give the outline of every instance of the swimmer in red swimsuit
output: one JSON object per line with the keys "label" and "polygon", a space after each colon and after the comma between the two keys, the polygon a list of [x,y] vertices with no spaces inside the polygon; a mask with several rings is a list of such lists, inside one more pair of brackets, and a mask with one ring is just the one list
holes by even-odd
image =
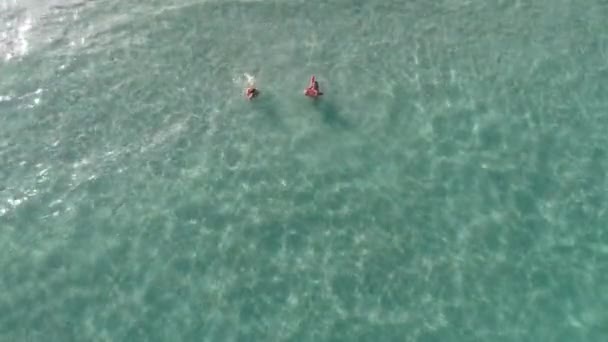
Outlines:
{"label": "swimmer in red swimsuit", "polygon": [[319,85],[314,75],[310,78],[310,82],[309,87],[305,89],[304,94],[307,96],[315,98],[324,94],[319,90]]}
{"label": "swimmer in red swimsuit", "polygon": [[248,100],[252,100],[254,98],[259,95],[259,91],[258,91],[253,84],[246,88],[245,95],[246,96]]}

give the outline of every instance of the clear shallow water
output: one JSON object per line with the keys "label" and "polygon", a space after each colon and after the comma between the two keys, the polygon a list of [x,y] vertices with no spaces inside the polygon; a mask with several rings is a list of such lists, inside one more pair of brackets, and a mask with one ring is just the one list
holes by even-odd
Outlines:
{"label": "clear shallow water", "polygon": [[[0,1],[0,269],[0,339],[10,341],[202,341],[327,341],[331,340],[436,341],[599,341],[608,334],[608,245],[605,191],[608,63],[608,7],[600,1],[584,6],[572,1],[496,2],[470,1],[416,2],[302,1],[151,1],[139,4],[110,0],[89,2]],[[254,74],[263,95],[251,104],[242,98],[242,73]],[[311,73],[317,74],[326,97],[314,103],[300,95]]]}

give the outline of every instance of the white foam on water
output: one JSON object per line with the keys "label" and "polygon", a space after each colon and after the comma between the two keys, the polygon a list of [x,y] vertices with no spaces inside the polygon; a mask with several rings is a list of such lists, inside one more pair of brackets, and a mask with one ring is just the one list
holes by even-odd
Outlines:
{"label": "white foam on water", "polygon": [[23,56],[27,54],[29,50],[29,44],[28,37],[33,25],[33,19],[27,14],[24,19],[18,18],[5,24],[5,30],[0,32],[0,52],[4,54],[4,60],[8,61],[14,58]]}
{"label": "white foam on water", "polygon": [[249,73],[245,72],[245,73],[233,76],[232,81],[236,86],[241,87],[253,86],[256,84],[256,80],[255,76],[254,76]]}
{"label": "white foam on water", "polygon": [[[35,50],[42,49],[50,43],[65,39],[69,42],[69,46],[73,48],[87,47],[87,45],[91,45],[90,38],[96,34],[97,25],[86,23],[86,29],[71,29],[74,23],[82,22],[82,12],[92,6],[97,6],[96,2],[80,0],[51,0],[47,1],[39,0],[7,1],[0,1],[0,58],[7,62],[24,56]],[[66,54],[65,48],[56,50],[61,54]],[[7,19],[3,20],[3,13]]]}
{"label": "white foam on water", "polygon": [[35,189],[29,189],[25,191],[19,196],[15,196],[7,198],[6,201],[7,207],[0,206],[0,217],[3,216],[21,205],[38,194],[38,190],[34,188]]}
{"label": "white foam on water", "polygon": [[0,2],[0,9],[4,11],[9,9],[10,8],[14,6],[16,6],[17,2],[16,0],[5,0]]}
{"label": "white foam on water", "polygon": [[[32,108],[40,104],[41,99],[40,95],[44,93],[44,89],[40,88],[34,91],[26,93],[16,98],[16,99],[25,102],[19,106],[22,108]],[[0,96],[0,102],[13,100],[13,98],[9,96]]]}
{"label": "white foam on water", "polygon": [[[5,196],[0,197],[0,217],[1,217],[9,213],[39,194],[40,190],[39,184],[47,182],[49,179],[51,167],[41,163],[37,163],[34,167],[37,171],[31,176],[33,181],[29,184],[13,188],[9,187]],[[28,162],[22,161],[18,166],[25,166]]]}
{"label": "white foam on water", "polygon": [[247,82],[250,86],[251,85],[255,84],[255,77],[247,73],[244,73],[245,78],[246,76]]}

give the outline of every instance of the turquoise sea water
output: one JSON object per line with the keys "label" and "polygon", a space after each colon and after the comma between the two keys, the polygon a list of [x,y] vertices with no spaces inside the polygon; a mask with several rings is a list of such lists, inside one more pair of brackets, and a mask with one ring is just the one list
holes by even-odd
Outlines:
{"label": "turquoise sea water", "polygon": [[[347,1],[245,0],[52,1],[0,0],[0,341],[604,341],[608,335],[608,181],[608,5],[605,1],[539,0]],[[326,95],[317,102],[301,96],[311,74],[316,74]],[[262,93],[253,103],[243,100],[244,73],[253,74]]]}

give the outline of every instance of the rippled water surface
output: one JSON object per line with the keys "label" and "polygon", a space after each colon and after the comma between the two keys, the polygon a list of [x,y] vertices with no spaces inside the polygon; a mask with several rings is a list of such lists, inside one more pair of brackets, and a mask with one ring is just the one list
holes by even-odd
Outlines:
{"label": "rippled water surface", "polygon": [[[237,1],[0,0],[0,341],[603,341],[608,334],[607,134],[608,126],[608,4],[602,1],[580,2],[563,0],[507,1],[320,1],[279,0]],[[325,97],[316,101],[301,96],[311,74],[317,75]],[[254,76],[262,96],[250,102],[242,98],[247,74]]]}

